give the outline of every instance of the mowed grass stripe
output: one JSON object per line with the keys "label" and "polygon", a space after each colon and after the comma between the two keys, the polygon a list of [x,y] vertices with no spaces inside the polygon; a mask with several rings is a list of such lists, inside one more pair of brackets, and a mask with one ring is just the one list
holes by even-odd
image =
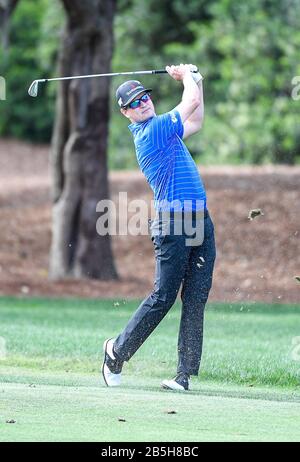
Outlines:
{"label": "mowed grass stripe", "polygon": [[[23,384],[1,384],[1,398],[0,441],[145,441],[176,441],[299,441],[300,417],[300,403],[293,403],[214,396],[206,396],[139,389],[109,389],[102,387],[71,387],[39,385],[34,388]],[[15,420],[15,424],[7,424],[6,420]],[[167,414],[172,409],[176,414]],[[119,422],[120,417],[126,422]]]}

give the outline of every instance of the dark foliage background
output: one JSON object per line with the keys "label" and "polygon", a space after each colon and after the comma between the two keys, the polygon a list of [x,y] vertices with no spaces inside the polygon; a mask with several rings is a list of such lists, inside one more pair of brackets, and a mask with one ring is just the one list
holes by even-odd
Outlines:
{"label": "dark foliage background", "polygon": [[[246,3],[235,0],[221,0],[207,2],[203,0],[118,0],[118,11],[115,21],[115,49],[113,61],[113,71],[138,70],[160,68],[172,63],[189,62],[197,64],[205,78],[204,82],[206,113],[204,128],[201,135],[190,138],[189,147],[194,157],[203,164],[280,163],[300,163],[300,151],[299,102],[291,98],[293,77],[300,74],[300,31],[299,27],[300,3],[296,0],[252,0]],[[43,87],[37,99],[30,98],[26,93],[31,81],[37,78],[57,76],[56,63],[61,33],[65,18],[63,8],[58,0],[21,0],[11,18],[9,47],[0,51],[0,75],[6,78],[7,98],[0,105],[0,135],[46,143],[50,141],[53,123],[55,94],[57,85],[53,83]],[[114,90],[123,79],[114,78],[112,82],[110,135],[109,144],[109,164],[111,168],[134,168],[136,164],[131,137],[126,131],[127,121],[120,116],[114,100]],[[178,103],[181,93],[181,86],[166,75],[146,77],[140,80],[153,87],[153,97],[158,113],[169,110]]]}

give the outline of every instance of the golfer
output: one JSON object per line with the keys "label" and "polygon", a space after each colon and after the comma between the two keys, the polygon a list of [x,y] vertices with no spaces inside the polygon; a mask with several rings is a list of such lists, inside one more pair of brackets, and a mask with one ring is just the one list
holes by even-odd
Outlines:
{"label": "golfer", "polygon": [[[142,302],[121,333],[115,339],[109,339],[104,342],[104,360],[102,368],[102,375],[107,386],[118,386],[121,382],[121,373],[124,362],[130,359],[168,312],[174,303],[181,286],[182,309],[178,341],[178,363],[176,376],[172,379],[166,379],[161,383],[164,388],[184,391],[189,389],[189,380],[191,375],[198,375],[202,351],[204,310],[212,283],[215,253],[214,227],[206,206],[206,193],[196,165],[182,140],[201,130],[204,112],[202,77],[194,65],[180,64],[165,67],[170,77],[183,83],[182,101],[172,110],[157,117],[150,94],[151,90],[135,80],[125,82],[117,89],[116,96],[121,113],[131,121],[129,128],[133,135],[138,163],[153,191],[156,216],[150,227],[151,237],[154,245],[156,264],[154,288],[150,295]],[[178,222],[189,226],[182,226],[179,233]]]}

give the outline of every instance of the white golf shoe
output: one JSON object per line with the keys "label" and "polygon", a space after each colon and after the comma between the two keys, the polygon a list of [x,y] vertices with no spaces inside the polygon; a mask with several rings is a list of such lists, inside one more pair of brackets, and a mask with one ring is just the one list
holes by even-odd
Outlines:
{"label": "white golf shoe", "polygon": [[123,363],[114,356],[113,349],[114,339],[107,339],[104,343],[103,347],[104,353],[104,359],[102,367],[102,373],[105,384],[109,387],[119,386],[121,383],[121,374]]}
{"label": "white golf shoe", "polygon": [[172,379],[170,380],[164,380],[161,385],[164,389],[172,390],[177,391],[188,391],[189,387],[189,375],[188,375],[184,373],[180,373]]}

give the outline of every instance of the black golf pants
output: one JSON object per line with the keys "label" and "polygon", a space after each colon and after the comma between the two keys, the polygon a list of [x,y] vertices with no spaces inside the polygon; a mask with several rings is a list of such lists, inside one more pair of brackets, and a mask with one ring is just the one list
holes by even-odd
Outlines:
{"label": "black golf pants", "polygon": [[213,223],[207,211],[202,219],[204,236],[203,241],[200,245],[187,245],[187,236],[184,231],[180,236],[172,233],[165,234],[158,234],[152,230],[161,227],[163,219],[159,217],[155,219],[151,226],[151,233],[155,251],[156,265],[154,289],[148,297],[144,299],[122,332],[116,339],[114,346],[115,355],[121,360],[128,361],[143,343],[168,312],[174,303],[180,288],[182,284],[181,296],[182,307],[178,341],[178,366],[177,373],[182,372],[192,375],[197,375],[199,370],[202,351],[204,310],[212,283],[214,263],[216,254]]}

